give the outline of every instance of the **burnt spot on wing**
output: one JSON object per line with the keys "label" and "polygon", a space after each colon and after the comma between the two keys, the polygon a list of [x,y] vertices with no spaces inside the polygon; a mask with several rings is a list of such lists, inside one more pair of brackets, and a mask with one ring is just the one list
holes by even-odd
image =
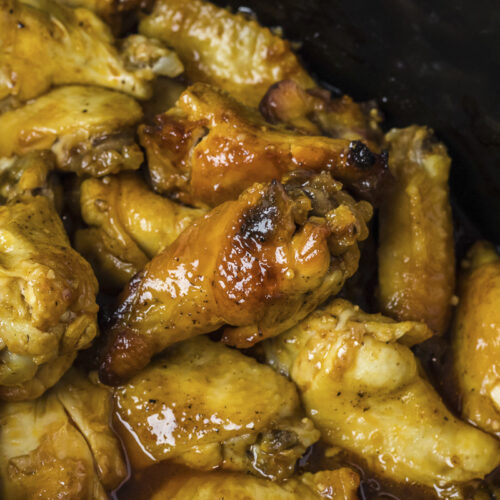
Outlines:
{"label": "burnt spot on wing", "polygon": [[363,169],[367,169],[373,166],[377,160],[377,156],[362,142],[357,140],[358,141],[352,141],[349,146],[348,159],[349,162],[359,168]]}

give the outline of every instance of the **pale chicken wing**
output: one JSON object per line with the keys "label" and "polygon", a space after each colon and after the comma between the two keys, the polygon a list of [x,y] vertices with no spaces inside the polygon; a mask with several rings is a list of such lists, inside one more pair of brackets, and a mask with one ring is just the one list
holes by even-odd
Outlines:
{"label": "pale chicken wing", "polygon": [[400,482],[442,487],[482,478],[500,464],[500,443],[493,437],[459,420],[452,415],[423,374],[412,351],[400,342],[412,344],[431,336],[431,331],[422,323],[407,322],[397,323],[378,315],[368,315],[345,300],[337,299],[323,310],[318,310],[297,326],[279,337],[265,341],[264,346],[269,363],[292,379],[298,386],[306,412],[321,432],[323,440],[332,445],[341,447],[365,460],[371,471]]}
{"label": "pale chicken wing", "polygon": [[115,385],[135,374],[148,363],[152,355],[179,341],[216,330],[226,324],[223,334],[223,342],[240,347],[248,347],[270,336],[276,335],[297,323],[328,297],[339,292],[345,280],[355,272],[359,257],[357,241],[367,237],[366,221],[371,217],[372,207],[366,202],[355,202],[327,172],[317,175],[306,173],[291,176],[285,183],[256,184],[242,194],[238,200],[224,203],[193,223],[168,247],[154,258],[128,285],[114,314],[114,322],[108,332],[108,343],[101,366],[101,378],[108,384]]}
{"label": "pale chicken wing", "polygon": [[266,182],[280,178],[288,172],[300,169],[318,171],[329,170],[333,176],[358,194],[370,200],[375,199],[388,175],[386,154],[373,154],[363,142],[344,139],[304,135],[267,123],[257,111],[239,103],[227,94],[206,84],[197,83],[182,93],[175,107],[163,114],[156,117],[154,124],[141,126],[139,132],[141,143],[146,148],[149,170],[153,186],[157,191],[172,194],[184,203],[214,206],[227,200],[236,199],[239,194],[255,182]]}

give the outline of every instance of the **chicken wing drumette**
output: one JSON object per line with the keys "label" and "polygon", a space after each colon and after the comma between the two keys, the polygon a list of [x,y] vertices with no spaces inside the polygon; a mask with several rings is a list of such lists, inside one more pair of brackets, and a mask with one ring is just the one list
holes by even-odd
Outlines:
{"label": "chicken wing drumette", "polygon": [[162,40],[177,51],[186,69],[186,75],[192,82],[201,81],[215,85],[227,91],[243,103],[256,107],[271,84],[284,79],[294,80],[306,88],[314,86],[314,81],[299,63],[288,42],[242,14],[234,14],[209,2],[202,0],[157,0],[153,12],[140,23],[139,30],[142,34]]}
{"label": "chicken wing drumette", "polygon": [[107,25],[92,12],[82,8],[73,9],[60,4],[54,0],[0,0],[0,100],[10,96],[22,101],[28,100],[45,92],[53,85],[75,84],[90,84],[119,90],[139,98],[148,98],[151,93],[150,82],[156,74],[175,76],[182,72],[182,65],[175,54],[154,40],[149,40],[140,35],[133,35],[124,42],[120,50],[115,45],[115,41]]}
{"label": "chicken wing drumette", "polygon": [[239,194],[255,182],[268,182],[291,171],[302,169],[317,171],[328,170],[348,188],[369,199],[375,198],[388,173],[385,154],[378,155],[371,152],[363,142],[328,137],[304,135],[268,124],[257,111],[239,103],[227,94],[205,84],[195,84],[183,92],[175,107],[163,114],[156,117],[154,126],[141,126],[139,130],[142,145],[146,148],[152,184],[157,191],[172,194],[184,203],[214,206],[227,200],[236,199]]}
{"label": "chicken wing drumette", "polygon": [[102,88],[89,86],[68,86],[56,89],[19,108],[0,115],[0,157],[11,157],[15,155],[23,155],[31,151],[49,149],[55,154],[57,169],[65,171],[70,171],[82,175],[100,176],[124,170],[138,169],[143,160],[143,155],[135,141],[135,126],[142,117],[142,111],[137,102],[129,96]]}
{"label": "chicken wing drumette", "polygon": [[295,324],[329,296],[338,292],[346,279],[356,271],[359,255],[357,241],[367,237],[366,222],[371,217],[371,206],[366,202],[356,203],[327,172],[317,175],[307,173],[291,176],[285,183],[256,184],[244,192],[238,200],[224,203],[196,221],[181,234],[174,243],[153,259],[129,284],[122,294],[121,302],[114,315],[114,322],[108,332],[108,343],[101,367],[101,378],[107,383],[115,385],[133,375],[147,364],[153,354],[180,340],[216,330],[224,325],[223,341],[239,347],[248,347],[267,337],[276,335]]}
{"label": "chicken wing drumette", "polygon": [[366,314],[345,300],[337,299],[323,310],[318,310],[294,328],[280,336],[263,343],[268,362],[281,372],[288,375],[297,385],[307,413],[321,432],[322,439],[332,445],[346,449],[364,459],[371,471],[400,482],[442,487],[482,478],[500,464],[500,443],[489,435],[459,420],[452,415],[423,374],[416,358],[408,347],[433,335],[425,323],[407,322],[398,323],[381,315]]}
{"label": "chicken wing drumette", "polygon": [[83,221],[91,227],[76,231],[75,237],[75,247],[92,265],[103,289],[111,292],[121,291],[130,279],[147,264],[149,260],[174,241],[181,232],[194,220],[204,214],[204,210],[186,207],[154,193],[137,174],[128,172],[99,179],[88,179],[83,182],[80,189],[81,212]]}
{"label": "chicken wing drumette", "polygon": [[155,462],[168,460],[202,470],[221,469],[246,472],[276,480],[287,478],[294,473],[296,463],[308,447],[318,440],[320,434],[302,412],[297,392],[293,384],[270,368],[218,342],[200,336],[173,346],[127,383],[114,389],[115,405],[123,439],[133,463],[135,458],[133,451],[138,445]]}
{"label": "chicken wing drumette", "polygon": [[491,244],[483,241],[477,243],[472,247],[463,263],[463,274],[460,281],[459,292],[459,303],[455,314],[452,339],[454,366],[460,397],[462,415],[483,429],[500,437],[500,257]]}

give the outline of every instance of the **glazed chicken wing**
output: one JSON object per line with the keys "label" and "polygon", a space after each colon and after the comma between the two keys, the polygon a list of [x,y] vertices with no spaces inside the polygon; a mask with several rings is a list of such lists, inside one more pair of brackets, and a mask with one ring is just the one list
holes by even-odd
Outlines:
{"label": "glazed chicken wing", "polygon": [[81,208],[82,218],[89,228],[79,230],[75,236],[75,247],[92,265],[102,286],[109,291],[120,291],[133,276],[145,266],[150,259],[174,241],[181,232],[194,220],[204,214],[203,210],[186,207],[156,194],[148,188],[140,176],[134,173],[123,173],[117,176],[112,176],[101,179],[86,179],[81,186]]}
{"label": "glazed chicken wing", "polygon": [[[6,403],[0,409],[0,470],[2,498],[8,500],[33,499],[104,500],[108,498],[105,492],[117,487],[126,475],[126,468],[118,441],[110,429],[110,395],[107,390],[90,383],[82,374],[72,371],[54,388],[37,400],[25,402]],[[86,410],[78,414],[80,422],[74,423],[75,409],[87,405]]]}
{"label": "glazed chicken wing", "polygon": [[425,378],[412,351],[400,342],[411,344],[421,341],[432,334],[425,324],[409,322],[397,323],[378,315],[365,314],[346,300],[337,299],[323,310],[318,310],[297,326],[279,337],[264,343],[268,360],[275,368],[291,377],[298,387],[307,413],[321,432],[322,437],[327,443],[344,448],[364,459],[371,470],[396,481],[443,487],[456,483],[482,478],[500,464],[500,443],[489,435],[457,419],[449,412],[436,392]]}
{"label": "glazed chicken wing", "polygon": [[400,320],[411,320],[424,321],[437,333],[444,333],[449,321],[455,278],[453,235],[453,224],[449,199],[448,179],[450,166],[450,159],[443,144],[436,141],[430,130],[424,127],[413,126],[405,129],[394,129],[385,136],[389,146],[389,168],[396,180],[396,186],[380,209],[379,268],[380,305],[384,312]]}
{"label": "glazed chicken wing", "polygon": [[478,242],[471,249],[463,265],[463,273],[459,289],[459,303],[454,320],[453,331],[453,343],[454,365],[461,401],[462,415],[483,429],[500,437],[500,257],[492,245],[486,242]]}
{"label": "glazed chicken wing", "polygon": [[320,88],[304,90],[297,82],[286,80],[272,85],[262,100],[259,107],[262,114],[270,123],[277,124],[281,123],[292,129],[303,133],[317,136],[326,135],[330,137],[353,140],[361,140],[373,151],[379,152],[383,138],[379,125],[381,118],[380,113],[373,103],[357,104],[349,96],[345,95],[340,98],[333,99],[328,91]]}
{"label": "glazed chicken wing", "polygon": [[123,94],[98,87],[84,86],[68,86],[56,89],[22,107],[0,115],[0,156],[9,157],[16,155],[23,155],[31,151],[49,149],[55,154],[57,166],[60,170],[95,176],[100,176],[124,170],[138,169],[143,160],[143,155],[134,139],[135,133],[134,127],[142,116],[141,108],[133,99]]}
{"label": "glazed chicken wing", "polygon": [[79,350],[87,347],[97,334],[97,305],[95,301],[97,282],[90,266],[80,255],[71,248],[61,221],[51,201],[41,195],[14,201],[0,208],[0,281],[2,293],[0,297],[0,323],[2,327],[0,335],[0,398],[8,400],[34,399],[57,382],[70,366]]}
{"label": "glazed chicken wing", "polygon": [[242,194],[238,200],[224,203],[188,227],[174,243],[154,258],[129,284],[114,315],[114,323],[108,332],[108,344],[101,367],[101,378],[106,383],[115,385],[135,374],[146,365],[153,354],[180,340],[216,330],[226,324],[222,338],[226,343],[240,347],[248,347],[267,337],[276,335],[295,324],[329,296],[338,292],[346,279],[355,272],[359,256],[357,241],[367,237],[366,222],[371,217],[371,206],[366,202],[357,203],[340,189],[340,185],[325,172],[319,175],[305,173],[293,176],[284,183],[256,184]]}
{"label": "glazed chicken wing", "polygon": [[234,14],[209,2],[202,0],[156,0],[153,12],[140,23],[139,30],[142,34],[162,40],[177,51],[186,69],[186,75],[192,82],[201,81],[215,85],[231,93],[235,98],[248,105],[257,106],[271,84],[284,79],[295,80],[306,88],[314,86],[314,82],[299,63],[288,42],[284,40],[256,22],[240,14]]}
{"label": "glazed chicken wing", "polygon": [[150,82],[156,73],[174,77],[183,71],[182,65],[175,54],[155,41],[150,41],[139,35],[132,35],[131,40],[126,40],[122,52],[117,49],[109,29],[93,12],[83,8],[72,9],[58,3],[54,0],[0,0],[0,100],[9,96],[25,101],[46,92],[52,85],[77,84],[91,84],[119,90],[139,98],[148,98],[151,93]]}
{"label": "glazed chicken wing", "polygon": [[354,500],[358,499],[357,491],[359,483],[359,476],[349,468],[342,468],[331,471],[322,471],[314,474],[306,473],[282,483],[278,483],[247,475],[223,472],[195,473],[188,471],[174,475],[167,479],[160,489],[151,496],[149,500],[210,500],[219,499],[242,500],[258,500],[262,499],[277,500],[319,500],[323,499],[346,500]]}
{"label": "glazed chicken wing", "polygon": [[319,171],[327,169],[339,180],[358,194],[370,198],[375,197],[387,176],[386,156],[373,154],[362,142],[318,136],[307,136],[268,124],[256,110],[242,105],[223,92],[204,84],[195,84],[187,89],[178,100],[176,107],[156,117],[154,126],[140,126],[139,133],[142,144],[147,151],[148,165],[153,186],[158,191],[175,195],[181,202],[213,206],[236,197],[255,182],[266,182],[280,178],[287,172],[299,169]]}
{"label": "glazed chicken wing", "polygon": [[171,460],[197,469],[208,470],[215,468],[247,472],[276,480],[293,475],[296,462],[310,445],[317,441],[319,433],[302,413],[298,396],[294,385],[268,367],[220,343],[213,342],[204,337],[197,337],[171,347],[168,351],[124,385],[116,388],[114,393],[116,410],[125,444],[134,462],[133,450],[137,442],[153,461]]}

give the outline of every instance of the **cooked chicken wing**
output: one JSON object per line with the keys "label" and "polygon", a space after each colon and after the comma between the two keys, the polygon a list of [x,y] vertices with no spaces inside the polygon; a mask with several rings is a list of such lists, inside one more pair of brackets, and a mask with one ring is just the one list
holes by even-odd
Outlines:
{"label": "cooked chicken wing", "polygon": [[462,415],[483,429],[500,437],[500,257],[492,245],[486,242],[478,242],[471,249],[463,264],[464,268],[459,290],[459,303],[454,320],[453,333],[453,344],[454,366],[460,394]]}
{"label": "cooked chicken wing", "polygon": [[405,322],[396,323],[378,315],[365,314],[347,301],[338,299],[325,308],[314,313],[297,326],[279,337],[264,343],[269,362],[278,370],[289,375],[298,386],[307,413],[322,433],[322,438],[331,445],[342,447],[364,459],[372,471],[401,482],[407,482],[439,487],[483,477],[500,464],[500,443],[489,435],[457,419],[449,412],[436,392],[425,378],[412,351],[400,342],[412,344],[430,335],[430,330],[422,323]]}
{"label": "cooked chicken wing", "polygon": [[[123,53],[118,52],[109,29],[93,12],[83,8],[72,9],[60,4],[55,0],[0,0],[0,100],[12,95],[23,102],[47,91],[53,85],[76,84],[91,84],[116,89],[130,94],[138,98],[148,98],[151,93],[150,82],[156,73],[174,77],[182,71],[182,65],[175,54],[155,41],[150,41],[139,35],[133,35],[132,41],[127,41]],[[134,54],[138,51],[131,46],[139,46],[144,57],[138,59]]]}
{"label": "cooked chicken wing", "polygon": [[51,201],[43,196],[34,196],[0,207],[0,281],[2,293],[0,297],[0,322],[3,326],[0,335],[0,398],[10,400],[32,399],[38,397],[49,387],[55,384],[70,366],[78,350],[87,347],[97,334],[97,306],[95,301],[97,282],[89,264],[71,248],[61,221]]}
{"label": "cooked chicken wing", "polygon": [[298,83],[290,80],[285,80],[270,87],[260,104],[259,108],[264,117],[272,124],[284,123],[287,127],[312,135],[325,135],[336,138],[362,141],[374,151],[379,152],[383,138],[379,125],[381,118],[380,112],[373,103],[358,104],[346,95],[340,98],[333,99],[327,90],[316,88],[307,90],[302,88]]}
{"label": "cooked chicken wing", "polygon": [[322,499],[345,500],[356,500],[359,477],[355,472],[347,468],[342,468],[331,471],[322,471],[314,474],[306,473],[282,483],[278,483],[248,475],[238,474],[225,472],[195,473],[191,471],[180,472],[166,479],[162,487],[151,496],[149,500],[212,500],[217,499],[240,500],[261,500],[265,499],[274,500],[318,500]]}
{"label": "cooked chicken wing", "polygon": [[302,413],[298,396],[294,385],[270,368],[220,343],[211,341],[204,337],[198,337],[176,345],[134,377],[125,385],[116,388],[114,393],[117,416],[124,429],[121,433],[130,452],[138,444],[153,461],[171,460],[194,468],[208,470],[218,467],[229,470],[244,471],[276,480],[286,478],[293,474],[296,462],[310,445],[318,440],[319,433]]}
{"label": "cooked chicken wing", "polygon": [[195,84],[183,92],[175,107],[164,114],[157,116],[153,126],[141,126],[139,130],[142,145],[146,148],[152,182],[157,191],[173,194],[180,200],[189,204],[204,204],[212,206],[237,197],[241,192],[255,182],[265,182],[281,178],[285,173],[298,169],[319,171],[327,169],[339,180],[365,197],[375,197],[387,175],[386,156],[373,154],[362,142],[303,135],[268,124],[257,111],[242,105],[223,92],[204,84]]}
{"label": "cooked chicken wing", "polygon": [[[108,498],[105,491],[116,488],[126,476],[126,468],[118,441],[109,427],[110,410],[108,390],[90,383],[82,374],[75,371],[70,373],[54,388],[37,400],[26,402],[7,403],[0,407],[0,470],[2,499],[8,500],[31,499],[35,498],[46,499],[95,500]],[[81,408],[87,404],[86,412],[75,412],[75,408]],[[79,420],[77,425],[73,419],[76,414]]]}
{"label": "cooked chicken wing", "polygon": [[243,103],[256,107],[271,84],[284,79],[294,80],[306,88],[314,86],[313,80],[299,63],[288,42],[273,33],[267,28],[260,26],[256,21],[239,14],[234,14],[209,2],[202,0],[156,0],[153,12],[140,23],[139,30],[142,34],[162,40],[175,49],[186,68],[186,75],[192,82],[201,81],[215,85],[227,91]]}
{"label": "cooked chicken wing", "polygon": [[75,247],[92,265],[102,286],[106,289],[112,291],[122,290],[129,280],[146,265],[149,260],[174,241],[181,232],[194,220],[204,214],[204,210],[185,207],[168,199],[158,195],[149,189],[140,176],[132,173],[124,173],[117,176],[112,176],[101,179],[88,179],[81,184],[81,211],[83,219],[91,228],[79,230],[75,236]]}
{"label": "cooked chicken wing", "polygon": [[142,116],[141,108],[133,99],[123,94],[98,87],[76,86],[69,86],[56,89],[18,109],[0,115],[0,156],[9,157],[16,155],[22,155],[34,150],[51,149],[56,156],[57,166],[61,170],[96,176],[100,176],[124,170],[139,168],[143,160],[143,155],[134,139],[135,133],[134,127]]}
{"label": "cooked chicken wing", "polygon": [[455,278],[453,235],[453,224],[449,199],[448,179],[450,166],[450,159],[443,144],[437,142],[430,130],[424,127],[413,126],[405,129],[394,129],[385,136],[389,147],[389,168],[396,180],[396,186],[380,209],[379,266],[379,295],[381,307],[384,312],[400,320],[410,320],[425,321],[436,333],[444,333],[449,321]]}
{"label": "cooked chicken wing", "polygon": [[108,345],[101,367],[101,378],[108,384],[115,385],[133,375],[146,365],[153,354],[176,342],[229,325],[224,329],[223,340],[229,344],[245,348],[267,337],[276,335],[295,324],[329,296],[338,292],[346,279],[355,272],[359,256],[357,241],[367,237],[366,222],[371,217],[371,206],[366,202],[356,203],[327,172],[317,175],[306,173],[291,176],[285,183],[256,184],[242,194],[238,200],[222,204],[188,227],[174,243],[157,256],[129,284],[122,295],[121,304],[115,312],[113,325],[108,333]]}

